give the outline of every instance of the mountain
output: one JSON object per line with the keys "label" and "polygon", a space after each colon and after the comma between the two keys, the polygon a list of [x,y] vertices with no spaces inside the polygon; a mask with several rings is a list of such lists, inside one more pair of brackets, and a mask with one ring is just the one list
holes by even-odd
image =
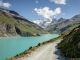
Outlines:
{"label": "mountain", "polygon": [[63,55],[69,58],[73,58],[70,60],[80,60],[78,59],[74,59],[76,58],[80,58],[80,24],[77,24],[79,25],[75,28],[68,34],[64,36],[62,41],[58,44],[59,49],[62,51]]}
{"label": "mountain", "polygon": [[16,12],[11,10],[7,10],[2,8],[0,8],[0,36],[33,36],[47,33],[47,31],[46,31],[42,28],[35,24],[31,22],[22,16],[21,16]]}
{"label": "mountain", "polygon": [[45,29],[48,27],[46,26],[50,26],[52,24],[56,23],[58,21],[55,19],[51,19],[53,20],[47,19],[40,19],[38,20],[33,20],[32,22],[36,24]]}
{"label": "mountain", "polygon": [[70,19],[61,18],[59,19],[54,19],[54,18],[51,20],[47,19],[49,20],[46,19],[42,20],[34,20],[33,22],[35,23],[46,30],[51,33],[56,33],[60,34],[68,31],[73,29],[73,28],[77,26],[77,25],[80,21],[80,14],[76,15]]}
{"label": "mountain", "polygon": [[72,19],[68,19],[60,18],[59,21],[58,19],[56,23],[48,26],[47,30],[52,33],[60,33],[60,34],[68,31],[72,29],[77,26],[77,25],[80,21],[80,14],[78,15],[77,15],[71,18]]}

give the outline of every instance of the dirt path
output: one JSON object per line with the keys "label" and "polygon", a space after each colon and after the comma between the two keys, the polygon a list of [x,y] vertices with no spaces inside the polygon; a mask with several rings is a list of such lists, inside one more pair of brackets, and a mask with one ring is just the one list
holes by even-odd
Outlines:
{"label": "dirt path", "polygon": [[61,56],[60,50],[57,49],[57,44],[61,41],[55,41],[55,42],[47,44],[43,46],[42,46],[30,54],[29,57],[25,57],[27,56],[20,58],[16,59],[19,60],[65,60],[65,57]]}

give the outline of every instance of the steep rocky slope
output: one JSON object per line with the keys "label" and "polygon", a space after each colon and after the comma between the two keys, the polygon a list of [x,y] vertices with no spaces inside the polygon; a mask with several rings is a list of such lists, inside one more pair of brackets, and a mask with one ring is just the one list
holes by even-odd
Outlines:
{"label": "steep rocky slope", "polygon": [[63,33],[68,31],[72,29],[77,26],[77,25],[80,21],[80,14],[78,15],[77,15],[73,17],[70,19],[65,19],[61,18],[56,22],[58,23],[48,26],[47,30],[52,33]]}
{"label": "steep rocky slope", "polygon": [[11,10],[7,10],[2,8],[0,8],[0,36],[15,36],[19,35],[20,36],[33,36],[47,33],[44,29],[33,23],[29,21],[25,18],[22,16],[21,16],[16,12]]}
{"label": "steep rocky slope", "polygon": [[76,15],[70,19],[61,18],[59,19],[54,19],[54,18],[51,20],[47,19],[49,20],[43,19],[45,20],[34,20],[33,22],[40,26],[46,30],[47,30],[51,33],[56,33],[61,34],[73,29],[73,28],[77,26],[77,25],[80,21],[80,14]]}
{"label": "steep rocky slope", "polygon": [[[61,50],[64,55],[65,56],[71,58],[80,58],[80,24],[77,24],[79,25],[75,28],[68,34],[64,36],[62,41],[60,42],[58,46],[60,48],[58,49],[62,49]],[[71,59],[74,60],[78,60],[76,59]]]}
{"label": "steep rocky slope", "polygon": [[54,21],[47,19],[41,19],[37,20],[32,20],[32,22],[36,24],[45,29],[47,28],[47,25],[48,27],[51,23],[52,22],[56,22],[53,20]]}

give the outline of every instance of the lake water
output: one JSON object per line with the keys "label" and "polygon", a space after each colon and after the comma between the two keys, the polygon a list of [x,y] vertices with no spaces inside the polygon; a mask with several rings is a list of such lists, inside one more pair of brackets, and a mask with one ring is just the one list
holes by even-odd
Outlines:
{"label": "lake water", "polygon": [[57,34],[47,34],[45,35],[33,37],[13,37],[7,38],[9,37],[5,38],[0,38],[0,60],[6,60],[4,59],[9,58],[15,56],[15,55],[20,53],[26,50],[31,46],[35,46],[39,43],[41,43],[47,40],[51,40],[50,39],[60,36]]}

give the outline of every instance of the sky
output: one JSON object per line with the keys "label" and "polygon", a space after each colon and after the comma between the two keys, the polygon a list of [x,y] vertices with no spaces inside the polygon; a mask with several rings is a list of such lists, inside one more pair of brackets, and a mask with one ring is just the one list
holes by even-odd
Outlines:
{"label": "sky", "polygon": [[0,0],[0,8],[4,8],[10,10],[16,11],[17,12],[22,16],[23,16],[29,20],[33,20],[44,19],[50,19],[55,18],[59,19],[60,18],[64,18],[68,19],[73,17],[74,16],[78,14],[80,14],[80,0]]}

